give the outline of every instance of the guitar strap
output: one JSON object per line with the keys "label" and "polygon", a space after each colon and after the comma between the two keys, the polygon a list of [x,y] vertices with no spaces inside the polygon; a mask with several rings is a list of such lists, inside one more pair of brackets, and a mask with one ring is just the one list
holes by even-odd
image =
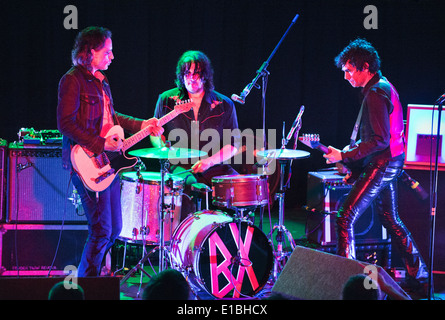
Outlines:
{"label": "guitar strap", "polygon": [[364,101],[366,98],[366,96],[362,103],[359,113],[354,126],[353,131],[351,135],[350,142],[350,146],[351,148],[355,146],[358,132],[361,120],[363,111]]}

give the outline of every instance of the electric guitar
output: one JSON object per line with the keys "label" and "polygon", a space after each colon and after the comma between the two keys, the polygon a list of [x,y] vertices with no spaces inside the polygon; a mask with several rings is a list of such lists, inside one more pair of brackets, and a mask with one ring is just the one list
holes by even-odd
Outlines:
{"label": "electric guitar", "polygon": [[[128,157],[125,152],[134,145],[149,135],[149,127],[145,128],[128,138],[124,140],[124,129],[118,125],[115,125],[107,132],[106,137],[117,134],[123,141],[123,146],[121,150],[117,151],[105,151],[100,154],[95,154],[88,150],[84,147],[76,144],[71,151],[71,160],[74,170],[77,172],[86,188],[92,191],[97,192],[105,190],[112,182],[116,176],[121,170],[133,167],[138,162],[137,157]],[[177,103],[172,111],[159,119],[159,125],[162,126],[173,119],[180,114],[189,111],[194,105],[193,101],[188,100]]]}
{"label": "electric guitar", "polygon": [[[325,154],[329,154],[330,152],[329,148],[321,143],[320,142],[320,138],[319,134],[303,134],[299,138],[300,142],[313,149],[319,150]],[[363,168],[360,162],[355,163],[357,164],[348,164],[347,166],[342,163],[341,162],[341,166],[345,167],[349,171],[348,175],[345,179],[347,183],[353,183],[358,177],[361,173]]]}

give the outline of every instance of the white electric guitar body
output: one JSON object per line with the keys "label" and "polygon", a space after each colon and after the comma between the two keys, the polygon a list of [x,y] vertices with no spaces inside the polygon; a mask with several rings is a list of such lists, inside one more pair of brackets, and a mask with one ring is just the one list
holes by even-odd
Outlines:
{"label": "white electric guitar body", "polygon": [[[148,127],[141,130],[127,139],[124,139],[124,129],[116,124],[107,133],[105,137],[111,136],[117,134],[123,141],[123,148],[119,151],[105,151],[98,155],[91,152],[84,147],[76,144],[71,151],[71,161],[74,169],[80,177],[85,187],[91,191],[98,192],[105,190],[112,182],[116,176],[121,170],[133,167],[137,162],[137,157],[128,157],[125,152],[131,147],[149,135],[149,129]],[[159,125],[162,126],[180,114],[189,111],[195,104],[191,101],[186,101],[177,103],[172,111],[159,119]]]}

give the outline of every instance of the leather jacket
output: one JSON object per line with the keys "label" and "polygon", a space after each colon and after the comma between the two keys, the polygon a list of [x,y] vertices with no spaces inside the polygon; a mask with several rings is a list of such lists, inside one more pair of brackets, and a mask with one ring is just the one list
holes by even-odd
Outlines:
{"label": "leather jacket", "polygon": [[132,134],[140,130],[143,120],[124,115],[114,111],[113,105],[113,101],[108,80],[105,76],[102,82],[93,75],[84,66],[74,66],[62,77],[59,83],[58,94],[57,119],[58,129],[63,134],[62,157],[63,166],[66,170],[71,168],[70,154],[73,144],[79,144],[85,147],[92,152],[99,154],[104,151],[105,138],[100,136],[102,125],[104,105],[104,100],[103,91],[109,97],[114,123],[119,125]]}
{"label": "leather jacket", "polygon": [[345,164],[361,160],[363,165],[379,160],[400,160],[404,159],[404,152],[405,144],[403,118],[403,110],[400,102],[398,93],[392,84],[378,72],[366,85],[362,91],[363,97],[363,113],[360,128],[360,141],[356,147],[352,148],[348,151],[342,152],[342,157]]}

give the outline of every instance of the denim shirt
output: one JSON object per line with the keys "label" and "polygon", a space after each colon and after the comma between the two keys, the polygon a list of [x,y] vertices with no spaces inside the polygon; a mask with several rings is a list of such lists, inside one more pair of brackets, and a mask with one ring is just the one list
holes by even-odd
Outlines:
{"label": "denim shirt", "polygon": [[90,151],[96,154],[101,154],[104,150],[105,138],[100,136],[102,125],[104,105],[104,93],[109,97],[112,115],[115,124],[118,124],[128,131],[134,133],[140,130],[143,120],[124,115],[114,111],[113,106],[113,101],[109,84],[106,76],[102,82],[98,79],[85,68],[81,66],[74,66],[62,77],[59,83],[58,94],[57,119],[58,129],[63,134],[62,157],[62,161],[64,169],[71,169],[70,155],[71,149],[74,144],[79,144],[85,147]]}

